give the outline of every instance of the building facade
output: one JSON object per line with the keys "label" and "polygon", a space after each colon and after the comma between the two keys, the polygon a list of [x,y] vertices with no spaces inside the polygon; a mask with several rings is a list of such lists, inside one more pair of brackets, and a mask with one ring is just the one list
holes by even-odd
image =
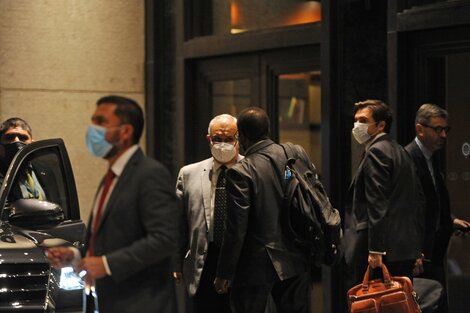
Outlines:
{"label": "building facade", "polygon": [[[394,123],[391,133],[403,146],[414,138],[414,114],[422,103],[431,102],[445,107],[451,115],[452,132],[441,160],[451,194],[453,212],[463,218],[470,219],[468,190],[470,186],[469,131],[467,126],[470,115],[468,89],[464,85],[469,76],[470,40],[470,0],[391,0],[387,1],[353,0],[332,1],[274,0],[257,1],[237,0],[213,1],[167,0],[157,3],[146,1],[147,27],[147,67],[146,94],[148,109],[153,110],[153,129],[147,133],[155,155],[166,162],[175,172],[180,166],[209,156],[204,137],[207,125],[212,116],[221,113],[237,114],[244,107],[252,105],[266,109],[271,119],[273,138],[279,142],[293,141],[304,146],[319,169],[334,206],[342,210],[345,204],[345,195],[360,152],[350,135],[353,122],[352,106],[355,102],[366,99],[382,99],[390,105],[394,113]],[[313,305],[315,312],[340,312],[346,306],[340,268],[322,268],[315,273]],[[453,238],[448,256],[452,271],[449,275],[449,288],[453,313],[469,303],[459,292],[469,281],[468,240]]]}

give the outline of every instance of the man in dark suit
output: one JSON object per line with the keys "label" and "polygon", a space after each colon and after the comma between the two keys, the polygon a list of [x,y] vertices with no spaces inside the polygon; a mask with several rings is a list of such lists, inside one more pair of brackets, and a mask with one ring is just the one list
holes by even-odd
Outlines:
{"label": "man in dark suit", "polygon": [[353,285],[359,283],[362,279],[368,265],[374,268],[380,267],[384,262],[392,275],[412,277],[415,260],[420,257],[423,227],[421,217],[423,205],[422,198],[412,160],[403,148],[389,137],[387,133],[391,127],[392,117],[391,112],[386,104],[378,100],[367,100],[355,104],[354,111],[354,127],[352,131],[354,138],[365,148],[364,155],[352,180],[348,194],[350,204],[345,213],[345,234],[344,239],[345,259],[350,276],[348,284]]}
{"label": "man in dark suit", "polygon": [[180,239],[177,259],[175,263],[176,271],[174,275],[178,283],[183,279],[189,294],[192,298],[193,313],[217,312],[222,313],[230,313],[230,308],[228,294],[219,294],[215,292],[214,282],[222,237],[215,231],[219,230],[217,223],[222,222],[221,228],[222,232],[224,220],[217,218],[220,207],[215,207],[218,203],[218,194],[225,191],[224,185],[219,183],[224,180],[225,171],[243,158],[239,153],[237,122],[236,118],[226,113],[213,118],[209,124],[208,133],[206,137],[213,157],[199,162],[184,166],[179,173],[176,186],[176,192],[182,206],[183,216],[181,223]]}
{"label": "man in dark suit", "polygon": [[[100,313],[131,312],[176,312],[174,283],[172,278],[171,257],[175,253],[176,223],[176,203],[169,173],[163,165],[153,159],[145,157],[138,143],[143,130],[144,119],[142,110],[134,100],[118,96],[107,96],[98,100],[96,109],[92,117],[92,123],[87,132],[87,147],[94,156],[106,159],[109,164],[109,169],[97,193],[92,215],[89,220],[82,259],[76,265],[77,271],[86,270],[85,280],[95,286]],[[59,266],[75,261],[73,249],[60,247],[48,249],[48,258],[53,265]]]}
{"label": "man in dark suit", "polygon": [[[451,215],[448,191],[442,173],[439,168],[438,155],[437,151],[441,150],[445,145],[448,133],[450,129],[448,125],[448,112],[434,104],[423,104],[417,112],[415,122],[416,138],[405,147],[411,156],[415,164],[420,182],[423,189],[425,200],[425,210],[424,214],[425,228],[425,238],[423,242],[423,258],[417,262],[423,271],[422,277],[433,279],[439,281],[445,289],[446,283],[445,258],[447,251],[449,240],[453,232],[453,228],[464,230],[470,227],[470,222],[456,218]],[[440,312],[447,312],[447,304],[444,302]]]}
{"label": "man in dark suit", "polygon": [[286,242],[280,224],[280,213],[283,200],[282,179],[287,159],[282,147],[269,139],[269,120],[266,112],[259,108],[251,107],[241,111],[238,119],[239,142],[245,150],[245,158],[227,171],[227,179],[228,207],[225,234],[219,258],[219,262],[215,284],[217,292],[225,293],[231,283],[230,295],[232,311],[236,313],[264,313],[269,298],[275,302],[278,313],[308,312],[308,298],[309,286],[307,258]]}

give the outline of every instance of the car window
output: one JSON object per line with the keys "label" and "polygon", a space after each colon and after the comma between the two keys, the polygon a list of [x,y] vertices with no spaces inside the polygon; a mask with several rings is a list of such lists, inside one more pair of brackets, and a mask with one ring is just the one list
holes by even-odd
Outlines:
{"label": "car window", "polygon": [[54,147],[35,151],[28,155],[16,172],[15,178],[7,196],[8,201],[11,203],[19,199],[25,199],[32,198],[51,202],[59,205],[64,211],[68,219],[67,212],[67,194],[65,176],[61,164],[59,151]]}

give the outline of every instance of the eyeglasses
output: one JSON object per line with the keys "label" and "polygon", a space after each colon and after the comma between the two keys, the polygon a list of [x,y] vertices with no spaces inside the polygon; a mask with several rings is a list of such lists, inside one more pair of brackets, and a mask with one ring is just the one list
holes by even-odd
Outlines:
{"label": "eyeglasses", "polygon": [[441,134],[444,130],[446,134],[450,132],[451,128],[450,126],[443,127],[439,126],[431,126],[426,124],[420,123],[422,126],[433,129],[437,134]]}

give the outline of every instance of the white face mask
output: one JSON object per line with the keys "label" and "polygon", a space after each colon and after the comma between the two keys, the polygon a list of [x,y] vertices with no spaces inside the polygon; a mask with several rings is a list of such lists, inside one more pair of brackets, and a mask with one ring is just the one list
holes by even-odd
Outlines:
{"label": "white face mask", "polygon": [[354,137],[359,144],[362,144],[368,141],[371,137],[372,136],[368,134],[368,128],[369,124],[367,123],[354,122],[354,128],[352,129],[352,133]]}
{"label": "white face mask", "polygon": [[227,143],[221,142],[223,143],[213,143],[211,147],[211,153],[214,158],[219,162],[224,164],[229,162],[230,161],[234,158],[236,154],[236,150],[234,145]]}

